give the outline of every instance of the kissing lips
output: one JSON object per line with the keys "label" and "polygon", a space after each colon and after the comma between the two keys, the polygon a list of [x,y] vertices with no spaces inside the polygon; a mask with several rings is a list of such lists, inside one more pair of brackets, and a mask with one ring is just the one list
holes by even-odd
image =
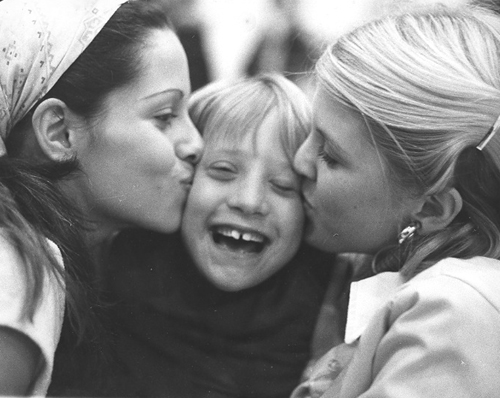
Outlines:
{"label": "kissing lips", "polygon": [[266,245],[270,243],[267,237],[256,231],[246,230],[229,226],[216,226],[211,228],[211,232],[214,243],[234,252],[257,254],[263,251]]}

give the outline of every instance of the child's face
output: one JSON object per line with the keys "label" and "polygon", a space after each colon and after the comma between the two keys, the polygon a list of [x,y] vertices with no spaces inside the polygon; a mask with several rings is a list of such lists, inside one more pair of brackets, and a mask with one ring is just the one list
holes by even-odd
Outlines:
{"label": "child's face", "polygon": [[271,276],[285,265],[295,254],[301,241],[304,217],[300,193],[300,179],[293,169],[280,142],[276,115],[270,114],[255,134],[250,133],[242,138],[236,133],[233,139],[208,140],[201,160],[197,168],[184,215],[182,231],[186,244],[197,266],[213,284],[223,290],[234,291],[254,286]]}

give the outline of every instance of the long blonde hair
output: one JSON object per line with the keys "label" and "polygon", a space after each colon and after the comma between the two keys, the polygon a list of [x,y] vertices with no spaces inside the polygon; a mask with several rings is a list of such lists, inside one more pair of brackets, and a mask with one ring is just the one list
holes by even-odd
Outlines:
{"label": "long blonde hair", "polygon": [[430,9],[389,16],[367,24],[342,37],[325,52],[317,64],[316,73],[320,85],[338,100],[360,112],[365,119],[374,145],[390,172],[389,177],[396,193],[411,195],[432,195],[454,186],[460,193],[464,201],[463,209],[446,229],[424,236],[418,236],[409,244],[399,248],[396,256],[387,256],[391,268],[401,268],[409,277],[445,257],[468,258],[479,255],[500,258],[500,134],[493,138],[481,153],[476,148],[500,114],[500,18],[487,10],[476,7],[449,8],[440,6]]}

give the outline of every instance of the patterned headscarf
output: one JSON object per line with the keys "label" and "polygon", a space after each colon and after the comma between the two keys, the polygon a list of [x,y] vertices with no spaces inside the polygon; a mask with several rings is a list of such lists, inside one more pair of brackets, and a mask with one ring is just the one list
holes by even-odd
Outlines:
{"label": "patterned headscarf", "polygon": [[36,103],[44,96],[95,37],[119,6],[127,0],[2,0],[0,6],[0,156],[6,153],[4,142],[14,125],[21,120]]}

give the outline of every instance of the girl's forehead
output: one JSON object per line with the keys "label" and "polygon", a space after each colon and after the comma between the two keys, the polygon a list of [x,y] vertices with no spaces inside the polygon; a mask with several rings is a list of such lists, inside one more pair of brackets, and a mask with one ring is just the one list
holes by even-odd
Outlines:
{"label": "girl's forehead", "polygon": [[240,146],[243,142],[248,140],[252,141],[256,141],[257,137],[262,134],[261,129],[262,124],[270,117],[268,116],[264,116],[259,119],[255,118],[244,118],[232,117],[229,113],[225,120],[216,120],[205,128],[203,132],[204,139],[207,145],[213,144],[214,145],[228,147],[232,146],[236,147]]}
{"label": "girl's forehead", "polygon": [[236,150],[241,148],[245,142],[247,150],[250,146],[252,152],[257,154],[258,143],[264,141],[278,152],[284,153],[289,162],[293,158],[300,145],[305,139],[307,135],[307,126],[302,124],[292,112],[285,112],[276,107],[259,114],[246,115],[227,113],[218,115],[209,121],[201,131],[205,142],[205,151],[212,151],[221,148]]}
{"label": "girl's forehead", "polygon": [[260,134],[258,129],[249,129],[232,127],[231,129],[215,129],[208,136],[204,136],[205,142],[205,147],[204,152],[215,151],[247,151],[250,149],[255,152],[257,139]]}

